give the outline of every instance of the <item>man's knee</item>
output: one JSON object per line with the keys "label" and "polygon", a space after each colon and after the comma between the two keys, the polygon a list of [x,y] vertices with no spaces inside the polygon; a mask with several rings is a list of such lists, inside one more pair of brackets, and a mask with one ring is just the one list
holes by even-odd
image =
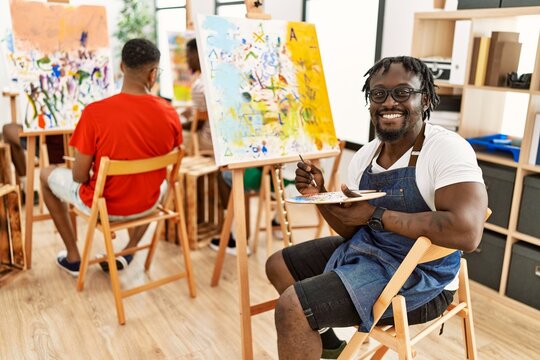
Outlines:
{"label": "man's knee", "polygon": [[11,145],[20,145],[19,132],[22,128],[19,124],[15,124],[11,123],[9,124],[5,124],[2,128],[2,133],[4,142]]}
{"label": "man's knee", "polygon": [[275,316],[276,326],[279,328],[284,325],[291,322],[295,322],[303,318],[305,319],[304,313],[296,292],[293,286],[289,286],[281,295],[278,300],[276,305],[275,312]]}
{"label": "man's knee", "polygon": [[275,285],[277,281],[278,282],[282,275],[283,269],[286,266],[283,259],[282,251],[280,250],[273,254],[267,259],[266,264],[266,274],[271,283]]}
{"label": "man's knee", "polygon": [[42,168],[40,171],[40,180],[42,185],[47,187],[48,189],[48,180],[51,173],[56,167],[52,166],[47,166],[49,167]]}

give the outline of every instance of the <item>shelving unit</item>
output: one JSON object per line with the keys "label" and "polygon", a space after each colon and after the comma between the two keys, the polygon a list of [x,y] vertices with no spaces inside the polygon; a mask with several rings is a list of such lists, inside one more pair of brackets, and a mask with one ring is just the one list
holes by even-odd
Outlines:
{"label": "shelving unit", "polygon": [[[540,174],[540,166],[528,164],[529,152],[533,139],[532,135],[535,117],[540,111],[540,42],[539,29],[528,29],[523,31],[534,31],[538,40],[534,54],[534,61],[527,60],[534,65],[525,72],[533,73],[530,90],[488,86],[477,86],[466,83],[462,85],[449,84],[444,82],[437,82],[440,94],[462,95],[461,116],[459,132],[464,138],[482,136],[500,133],[502,128],[504,100],[507,96],[521,97],[527,109],[521,107],[510,110],[516,113],[516,119],[522,126],[522,140],[519,161],[515,163],[510,153],[497,153],[477,152],[477,158],[484,162],[501,165],[514,169],[516,173],[513,191],[508,228],[486,222],[485,228],[506,237],[501,279],[498,292],[506,300],[506,292],[513,244],[520,240],[540,247],[540,238],[521,233],[517,229],[525,175]],[[519,19],[532,17],[535,23],[540,24],[540,6],[534,7],[500,8],[416,13],[415,18],[411,55],[420,58],[434,56],[452,58],[455,23],[459,20],[471,20],[472,29],[468,43],[469,47],[465,80],[469,78],[473,40],[475,36],[488,36],[493,31],[517,31]],[[520,61],[523,61],[523,49]]]}

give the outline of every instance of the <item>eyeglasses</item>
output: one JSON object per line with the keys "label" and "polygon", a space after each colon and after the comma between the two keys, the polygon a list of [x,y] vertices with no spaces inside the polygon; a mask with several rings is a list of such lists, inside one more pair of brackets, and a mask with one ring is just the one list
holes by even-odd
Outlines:
{"label": "eyeglasses", "polygon": [[389,94],[390,94],[393,99],[397,102],[404,102],[408,100],[413,93],[422,93],[422,90],[414,89],[413,88],[400,86],[395,88],[389,89],[379,88],[368,91],[368,95],[371,102],[380,104],[385,102]]}
{"label": "eyeglasses", "polygon": [[158,68],[154,68],[156,69],[157,77],[160,77],[163,72],[163,69],[159,67],[156,67]]}

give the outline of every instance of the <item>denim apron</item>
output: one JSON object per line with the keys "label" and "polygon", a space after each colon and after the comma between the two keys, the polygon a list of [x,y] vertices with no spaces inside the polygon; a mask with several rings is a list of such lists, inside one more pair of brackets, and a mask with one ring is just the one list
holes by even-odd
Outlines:
{"label": "denim apron", "polygon": [[[341,279],[349,294],[361,320],[359,331],[368,332],[373,324],[373,305],[413,245],[414,240],[388,231],[375,231],[364,225],[354,235],[351,239],[341,244],[334,252],[326,265],[325,272],[334,271]],[[375,174],[372,171],[372,160],[362,175],[359,189],[373,189],[386,192],[387,196],[369,201],[370,204],[401,212],[414,213],[432,211],[425,202],[416,184],[415,164],[424,139],[423,128],[414,145],[408,167],[397,169]],[[443,258],[419,265],[405,283],[399,293],[405,297],[408,312],[421,306],[436,297],[455,277],[459,270],[461,253],[457,251]],[[392,316],[392,309],[390,306],[381,317],[385,318]],[[381,151],[380,146],[373,158]]]}

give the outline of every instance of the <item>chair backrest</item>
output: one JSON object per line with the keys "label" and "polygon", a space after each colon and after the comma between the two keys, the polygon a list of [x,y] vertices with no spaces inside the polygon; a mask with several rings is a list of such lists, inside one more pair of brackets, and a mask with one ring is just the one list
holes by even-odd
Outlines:
{"label": "chair backrest", "polygon": [[[439,259],[458,250],[447,248],[432,244],[431,240],[424,236],[420,236],[415,242],[413,246],[399,267],[382,292],[379,298],[373,306],[374,325],[379,321],[383,314],[390,304],[393,298],[401,288],[414,269],[419,264]],[[491,216],[492,211],[488,208],[486,211],[485,221]]]}
{"label": "chair backrest", "polygon": [[[420,264],[428,262],[439,259],[448,255],[458,250],[443,247],[432,244],[429,248],[425,253],[418,263]],[[490,217],[492,213],[491,209],[487,208],[486,212],[485,221]]]}
{"label": "chair backrest", "polygon": [[184,149],[177,148],[167,154],[150,158],[135,160],[112,160],[108,157],[102,157],[98,173],[92,206],[96,205],[101,196],[102,198],[107,176],[140,174],[165,168],[172,165],[172,169],[168,174],[168,183],[171,184],[175,182],[178,177],[179,170],[182,159],[184,155]]}

